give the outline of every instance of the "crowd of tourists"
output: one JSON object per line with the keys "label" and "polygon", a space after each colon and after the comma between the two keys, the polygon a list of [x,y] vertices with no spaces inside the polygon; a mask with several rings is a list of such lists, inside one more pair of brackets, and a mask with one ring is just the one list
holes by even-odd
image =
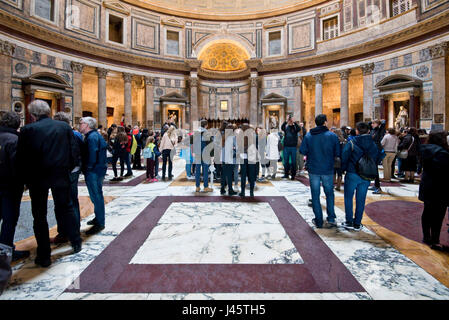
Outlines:
{"label": "crowd of tourists", "polygon": [[[29,256],[30,252],[14,250],[14,237],[24,190],[29,190],[37,249],[36,264],[47,268],[51,263],[51,244],[70,243],[75,254],[83,249],[80,234],[80,206],[78,200],[78,181],[82,172],[96,216],[86,224],[91,225],[85,235],[94,235],[105,228],[105,207],[102,187],[110,163],[114,175],[109,181],[116,182],[133,176],[133,170],[146,170],[146,184],[173,179],[173,159],[179,150],[179,157],[185,161],[186,179],[195,181],[195,193],[201,192],[201,181],[205,192],[213,192],[210,183],[219,182],[221,195],[245,197],[249,185],[249,196],[254,197],[255,183],[276,178],[279,161],[283,164],[283,179],[299,179],[307,170],[312,197],[309,201],[315,216],[312,222],[316,228],[337,227],[334,206],[334,190],[340,191],[344,185],[345,220],[340,227],[357,231],[361,230],[367,192],[371,188],[374,194],[382,193],[380,182],[391,182],[398,177],[402,183],[414,183],[416,176],[420,177],[419,199],[425,203],[422,218],[423,241],[434,249],[447,250],[439,242],[440,232],[449,202],[444,187],[449,178],[449,152],[447,132],[418,130],[414,128],[387,129],[385,120],[375,120],[371,123],[359,122],[356,127],[328,128],[326,114],[316,115],[314,128],[307,132],[303,123],[296,122],[290,114],[280,128],[267,129],[252,126],[248,123],[234,124],[223,121],[220,128],[208,128],[208,120],[199,120],[199,129],[192,131],[179,130],[171,120],[167,121],[159,131],[123,124],[113,125],[105,131],[93,117],[83,117],[74,128],[70,128],[70,120],[65,113],[59,112],[51,119],[51,109],[45,101],[35,100],[27,107],[33,122],[20,128],[20,117],[14,112],[5,112],[0,119],[0,217],[2,221],[0,243],[0,265]],[[50,239],[47,218],[47,201],[51,189],[57,225],[57,236]],[[327,216],[324,220],[320,199],[321,185],[326,196]],[[6,282],[0,279],[0,293]],[[382,178],[378,171],[381,164],[383,168]],[[160,159],[162,163],[161,177],[159,173]],[[120,161],[120,176],[116,168]],[[355,211],[352,205],[355,194]]]}

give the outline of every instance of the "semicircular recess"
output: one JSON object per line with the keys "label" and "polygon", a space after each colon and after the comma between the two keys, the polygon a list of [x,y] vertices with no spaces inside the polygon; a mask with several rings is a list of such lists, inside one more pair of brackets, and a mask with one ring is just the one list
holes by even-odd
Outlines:
{"label": "semicircular recess", "polygon": [[214,43],[202,50],[200,54],[198,59],[202,62],[201,68],[206,70],[218,72],[232,72],[239,71],[243,70],[247,68],[245,61],[249,59],[250,55],[246,51],[246,50],[233,43],[229,42],[217,42],[219,43]]}

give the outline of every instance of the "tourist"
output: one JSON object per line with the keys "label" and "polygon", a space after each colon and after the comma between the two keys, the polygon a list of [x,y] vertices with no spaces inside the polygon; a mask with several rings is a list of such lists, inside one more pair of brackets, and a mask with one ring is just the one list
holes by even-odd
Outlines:
{"label": "tourist", "polygon": [[[236,161],[236,137],[232,134],[232,125],[228,124],[225,128],[222,133],[221,140],[222,144],[221,159],[222,166],[221,187],[220,194],[223,195],[226,193],[226,185],[228,188],[228,195],[232,196],[238,193],[233,190],[232,183],[232,176],[234,168]],[[226,131],[228,132],[228,136],[226,136]]]}
{"label": "tourist", "polygon": [[447,143],[447,133],[444,131],[431,131],[428,138],[427,144],[421,145],[419,150],[422,158],[423,166],[423,171],[419,188],[419,200],[424,201],[424,209],[422,215],[422,220],[423,242],[427,244],[433,249],[437,250],[448,249],[448,247],[443,247],[440,243],[440,234],[443,220],[445,216],[449,202],[446,186],[449,179],[449,147]]}
{"label": "tourist", "polygon": [[16,155],[18,139],[18,129],[20,125],[20,118],[18,114],[14,112],[5,112],[0,121],[0,219],[1,223],[0,238],[0,245],[4,250],[8,249],[12,249],[12,261],[28,257],[31,253],[28,251],[15,250],[14,241],[14,237],[16,228],[20,213],[20,205],[23,192],[24,186],[19,174],[16,159]]}
{"label": "tourist", "polygon": [[174,156],[175,151],[175,147],[177,143],[177,136],[175,132],[175,126],[170,126],[163,136],[160,145],[160,150],[162,150],[162,157],[163,162],[162,169],[162,180],[165,181],[167,163],[168,161],[168,180],[172,180],[173,176],[172,171],[172,167],[173,165],[172,160]]}
{"label": "tourist", "polygon": [[272,171],[269,173],[270,178],[274,180],[276,176],[277,170],[277,163],[280,157],[279,150],[279,140],[280,140],[277,129],[271,129],[271,131],[267,138],[267,142],[266,157],[269,161],[269,171]]}
{"label": "tourist", "polygon": [[[124,168],[128,154],[126,150],[128,142],[128,138],[125,132],[125,128],[120,125],[117,129],[117,135],[111,135],[112,151],[112,168],[114,173],[114,177],[110,181],[114,182],[123,180]],[[117,169],[116,165],[118,160],[120,160],[121,172],[119,178],[117,174]]]}
{"label": "tourist", "polygon": [[[385,133],[385,129],[386,121],[384,120],[380,120],[376,119],[371,124],[372,128],[370,132],[370,134],[372,138],[379,150],[379,151],[383,150],[381,143],[383,137],[384,137]],[[373,190],[373,194],[381,194],[382,192],[380,184],[380,179],[379,174],[376,178],[375,177],[374,186],[370,189]],[[379,159],[379,161],[381,160],[383,159]]]}
{"label": "tourist", "polygon": [[300,152],[307,157],[307,169],[309,173],[309,177],[312,200],[312,206],[315,217],[311,222],[318,228],[323,228],[323,216],[320,201],[320,181],[322,184],[326,195],[327,211],[327,223],[331,226],[336,226],[334,206],[334,199],[333,178],[335,157],[341,157],[340,148],[340,144],[337,136],[327,128],[327,117],[323,114],[318,114],[315,119],[316,127],[310,130],[306,135],[300,147]]}
{"label": "tourist", "polygon": [[397,149],[399,143],[399,139],[396,135],[396,130],[393,128],[388,128],[387,133],[382,140],[381,143],[386,155],[382,161],[384,172],[383,181],[387,182],[391,182],[392,174],[391,167],[392,169],[392,163],[396,157]]}
{"label": "tourist", "polygon": [[407,157],[402,159],[401,170],[404,171],[404,179],[400,182],[407,183],[414,183],[414,176],[417,169],[417,158],[420,145],[419,137],[415,128],[409,128],[407,133],[399,144],[397,149],[400,151],[407,150]]}
{"label": "tourist", "polygon": [[135,140],[136,145],[134,154],[133,155],[133,164],[132,169],[142,170],[141,157],[141,151],[144,147],[144,143],[146,140],[142,142],[140,130],[138,126],[135,126],[132,134]]}
{"label": "tourist", "polygon": [[[344,199],[346,220],[342,225],[345,229],[359,231],[364,227],[361,223],[363,215],[368,188],[371,181],[361,177],[357,170],[358,162],[362,156],[367,155],[372,161],[375,173],[380,154],[380,151],[369,133],[369,125],[363,121],[356,124],[356,137],[345,145],[342,155],[342,170],[346,172],[344,186]],[[354,214],[353,205],[354,191],[356,198],[356,205]]]}
{"label": "tourist", "polygon": [[160,157],[162,154],[159,148],[161,140],[160,131],[153,133],[153,131],[149,131],[149,136],[154,136],[155,140],[155,157],[156,155],[155,162],[155,174],[157,179],[159,179],[161,178],[159,174]]}
{"label": "tourist", "polygon": [[[147,140],[149,136],[149,130],[146,128],[144,128],[140,134],[140,140],[137,142],[140,143],[142,151],[146,144]],[[144,165],[139,168],[144,169],[145,169],[145,162]]]}
{"label": "tourist", "polygon": [[182,141],[180,153],[179,157],[185,161],[185,165],[186,175],[187,180],[193,180],[195,179],[193,175],[192,174],[192,167],[193,161],[192,150],[191,150],[193,142],[193,136],[189,134],[188,133],[183,141]]}
{"label": "tourist", "polygon": [[84,117],[80,119],[80,132],[84,134],[84,141],[85,141],[82,152],[82,170],[85,177],[86,184],[90,198],[94,206],[95,217],[92,222],[92,227],[86,231],[86,235],[92,235],[99,232],[105,228],[105,207],[102,187],[107,168],[106,153],[107,144],[101,135],[99,135],[95,129],[97,123],[95,119],[91,117]]}
{"label": "tourist", "polygon": [[125,132],[127,136],[127,140],[128,140],[126,147],[126,153],[125,160],[124,158],[127,168],[127,172],[124,176],[125,178],[130,177],[133,175],[132,169],[131,166],[131,150],[133,142],[133,137],[131,133],[131,128],[130,126],[126,126],[125,128]]}
{"label": "tourist", "polygon": [[[343,175],[341,167],[341,159],[337,158],[334,164],[334,184],[336,184],[335,190],[340,191],[342,180]],[[346,143],[346,139],[344,138],[343,131],[340,129],[335,129],[335,132],[334,132],[337,136],[339,141],[340,149],[340,155]]]}
{"label": "tourist", "polygon": [[282,178],[289,178],[289,174],[291,171],[291,180],[294,180],[296,175],[296,155],[298,144],[298,133],[300,132],[300,128],[298,124],[294,122],[293,116],[290,114],[287,119],[287,121],[282,124],[281,129],[285,134],[283,143],[284,147],[283,149],[284,175]]}
{"label": "tourist", "polygon": [[143,153],[144,159],[146,159],[146,182],[157,182],[158,180],[155,176],[155,160],[156,158],[155,154],[155,150],[154,137],[150,135],[147,139]]}
{"label": "tourist", "polygon": [[25,182],[29,189],[32,205],[32,213],[34,220],[33,226],[37,243],[37,256],[34,262],[42,267],[48,267],[51,263],[51,253],[47,215],[48,190],[51,189],[54,203],[55,213],[69,238],[73,249],[73,254],[81,251],[81,240],[77,221],[70,196],[70,173],[74,169],[76,156],[73,152],[75,148],[72,129],[69,125],[61,121],[56,121],[50,118],[51,109],[46,101],[36,100],[29,104],[28,110],[34,122],[23,127],[20,132],[17,151],[17,162]]}
{"label": "tourist", "polygon": [[302,171],[303,171],[304,167],[304,155],[301,154],[299,150],[300,150],[300,146],[307,132],[307,131],[304,126],[304,122],[300,122],[299,125],[300,130],[298,134],[298,140],[296,156],[296,176],[299,176]]}
{"label": "tourist", "polygon": [[200,192],[200,187],[201,171],[203,178],[204,192],[213,192],[213,189],[209,187],[208,175],[209,167],[211,162],[211,158],[210,154],[206,155],[202,153],[204,150],[211,141],[210,135],[207,131],[208,121],[204,119],[200,121],[200,126],[194,134],[193,143],[193,154],[195,166],[195,182],[196,188],[195,192]]}
{"label": "tourist", "polygon": [[250,188],[250,197],[254,197],[254,192],[256,177],[256,171],[257,155],[258,151],[256,145],[256,135],[254,129],[247,124],[242,124],[242,130],[240,134],[240,138],[237,138],[239,142],[237,150],[240,157],[241,177],[241,191],[239,194],[240,197],[245,197],[246,181],[247,177],[249,182]]}
{"label": "tourist", "polygon": [[[79,230],[80,226],[80,221],[81,219],[79,202],[78,197],[78,186],[79,176],[81,172],[81,150],[83,146],[83,137],[81,133],[75,130],[73,130],[74,137],[75,141],[74,145],[76,148],[75,154],[79,156],[75,159],[75,167],[72,171],[70,175],[71,191],[71,198],[75,215],[77,220]],[[69,241],[67,236],[62,228],[62,223],[57,220],[57,235],[53,238],[50,239],[50,243],[57,244],[65,243]],[[70,120],[67,114],[63,112],[59,112],[54,115],[53,120],[63,121],[70,125]]]}

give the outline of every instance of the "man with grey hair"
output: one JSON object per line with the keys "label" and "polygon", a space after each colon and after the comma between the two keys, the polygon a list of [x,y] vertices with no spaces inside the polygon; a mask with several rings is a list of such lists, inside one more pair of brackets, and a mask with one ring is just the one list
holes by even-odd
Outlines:
{"label": "man with grey hair", "polygon": [[86,231],[86,235],[92,235],[99,232],[105,228],[105,210],[104,199],[102,189],[103,183],[107,168],[107,157],[106,152],[107,146],[106,142],[96,129],[97,121],[91,117],[84,117],[80,119],[80,132],[85,136],[81,154],[82,156],[82,171],[85,177],[86,185],[88,189],[89,195],[94,205],[95,217],[90,223],[93,225],[90,229]]}
{"label": "man with grey hair", "polygon": [[17,151],[17,162],[26,185],[28,186],[32,204],[33,226],[38,247],[35,263],[43,267],[48,267],[51,263],[51,251],[47,218],[47,209],[48,191],[51,190],[55,209],[55,214],[58,218],[58,223],[62,224],[61,229],[65,231],[71,243],[74,253],[81,251],[81,239],[72,203],[70,199],[70,173],[75,166],[76,148],[71,127],[63,121],[56,121],[50,118],[51,109],[45,101],[36,100],[27,105],[33,123],[27,125],[22,128],[19,135]]}

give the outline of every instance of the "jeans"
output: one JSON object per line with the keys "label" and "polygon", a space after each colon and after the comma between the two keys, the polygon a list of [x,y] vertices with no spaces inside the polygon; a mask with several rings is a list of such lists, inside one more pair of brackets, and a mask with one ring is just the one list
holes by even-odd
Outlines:
{"label": "jeans", "polygon": [[132,171],[130,162],[131,160],[130,161],[131,157],[131,154],[127,152],[125,158],[125,160],[127,168],[127,173],[128,175],[132,175]]}
{"label": "jeans", "polygon": [[331,222],[335,222],[336,215],[334,209],[334,198],[333,179],[333,175],[318,175],[309,173],[309,178],[311,191],[312,201],[312,207],[314,212],[316,225],[321,227],[323,223],[323,215],[321,206],[320,201],[320,184],[322,181],[323,188],[326,196],[327,214],[327,221]]}
{"label": "jeans", "polygon": [[195,164],[195,173],[196,187],[200,187],[201,168],[202,168],[203,174],[203,183],[205,188],[209,187],[208,186],[208,175],[209,167],[210,165],[203,162],[200,164]]}
{"label": "jeans", "polygon": [[95,217],[96,222],[100,226],[105,226],[105,209],[103,193],[102,189],[104,177],[104,175],[99,175],[93,172],[87,172],[85,175],[86,186],[87,186],[90,198],[94,205]]}
{"label": "jeans", "polygon": [[[362,218],[365,206],[366,196],[370,182],[369,180],[365,180],[355,173],[351,172],[347,172],[345,176],[344,191],[344,199],[346,218],[346,222],[350,224],[352,223],[355,225],[360,225]],[[356,194],[356,201],[355,218],[354,216],[353,207],[353,203],[354,191]]]}
{"label": "jeans", "polygon": [[244,163],[241,164],[241,193],[245,195],[246,179],[247,178],[248,178],[250,186],[250,192],[253,192],[254,190],[256,177],[256,173],[257,169],[256,164],[253,164],[249,163],[247,159],[244,159]]}
{"label": "jeans", "polygon": [[222,164],[222,168],[221,185],[221,189],[224,190],[225,190],[226,185],[228,186],[228,190],[230,193],[233,189],[232,186],[232,182],[233,166],[235,165],[231,164]]}
{"label": "jeans", "polygon": [[159,171],[159,157],[157,157],[159,156],[155,157],[155,177],[156,177],[160,174],[158,173]]}
{"label": "jeans", "polygon": [[20,213],[20,207],[23,190],[23,186],[20,188],[10,188],[14,190],[0,190],[0,220],[2,221],[0,235],[0,243],[14,248],[14,239],[15,231],[17,223]]}
{"label": "jeans", "polygon": [[189,178],[192,174],[191,170],[192,168],[192,164],[190,163],[186,163],[185,167],[186,171],[187,178],[188,176]]}
{"label": "jeans", "polygon": [[295,147],[284,147],[284,164],[285,170],[284,175],[288,175],[290,171],[293,177],[296,175],[296,156],[297,148]]}
{"label": "jeans", "polygon": [[172,174],[172,167],[173,165],[171,155],[172,150],[168,149],[166,149],[162,151],[163,162],[162,169],[162,176],[164,179],[166,174],[166,170],[167,160],[168,162],[168,176],[170,179],[173,175]]}

